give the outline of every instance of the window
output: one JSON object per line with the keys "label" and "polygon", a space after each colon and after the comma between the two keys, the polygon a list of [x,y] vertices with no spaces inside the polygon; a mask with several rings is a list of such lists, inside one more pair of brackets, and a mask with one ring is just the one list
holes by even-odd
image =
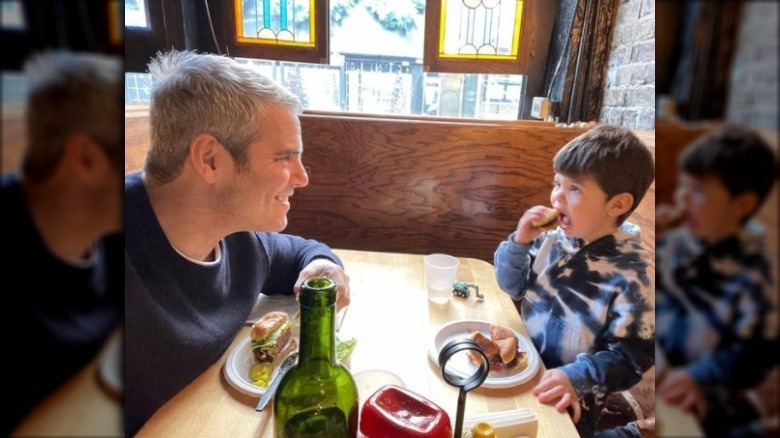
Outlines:
{"label": "window", "polygon": [[[426,3],[422,0],[330,0],[329,63],[306,63],[237,55],[232,48],[229,54],[241,62],[253,65],[267,76],[283,84],[295,93],[308,110],[480,118],[513,120],[517,119],[528,81],[525,75],[513,74],[426,72],[423,61],[426,19]],[[233,6],[241,5],[242,25],[233,32],[246,38],[244,45],[264,54],[279,41],[259,42],[257,37],[266,26],[277,34],[284,29],[294,29],[295,39],[302,38],[308,23],[299,4],[302,0],[296,0],[297,13],[293,14],[292,0],[287,1],[288,10],[286,28],[279,8],[263,10],[264,1],[237,0]],[[126,98],[128,103],[148,103],[150,83],[148,76],[140,73],[127,73]]]}
{"label": "window", "polygon": [[125,25],[128,27],[145,28],[149,28],[149,21],[147,13],[146,0],[125,0]]}
{"label": "window", "polygon": [[21,1],[3,1],[0,5],[0,24],[3,30],[18,31],[25,31],[27,27],[26,21],[24,15],[23,6]]}
{"label": "window", "polygon": [[533,9],[532,0],[427,0],[426,25],[428,29],[425,46],[425,64],[429,70],[444,72],[467,72],[488,71],[496,73],[523,73],[532,46],[525,42],[531,40],[530,26],[522,19]]}
{"label": "window", "polygon": [[328,57],[327,19],[326,2],[313,0],[234,0],[233,8],[228,13],[230,26],[226,26],[222,33],[229,53],[233,56],[238,56],[317,63],[327,63]]}
{"label": "window", "polygon": [[125,0],[125,71],[145,71],[149,59],[154,56],[157,51],[174,48],[179,49],[184,49],[183,15],[182,6],[192,2],[181,2],[177,0]]}

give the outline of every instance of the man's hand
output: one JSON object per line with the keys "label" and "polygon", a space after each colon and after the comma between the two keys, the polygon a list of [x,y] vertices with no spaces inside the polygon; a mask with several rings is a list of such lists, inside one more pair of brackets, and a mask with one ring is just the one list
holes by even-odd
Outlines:
{"label": "man's hand", "polygon": [[306,279],[317,277],[327,277],[336,284],[337,296],[336,306],[338,310],[349,305],[350,300],[349,277],[341,266],[327,259],[320,258],[314,260],[310,263],[301,271],[294,287],[294,291],[296,296],[300,293],[301,286]]}
{"label": "man's hand", "polygon": [[544,372],[538,384],[532,390],[533,393],[541,403],[550,405],[554,403],[557,411],[561,413],[565,412],[570,405],[572,408],[572,419],[574,423],[578,422],[581,416],[581,409],[578,396],[565,373],[558,369],[551,369]]}
{"label": "man's hand", "polygon": [[699,386],[692,376],[686,369],[680,368],[668,369],[657,389],[657,394],[668,403],[681,409],[687,412],[693,412],[701,422],[706,414],[706,400]]}

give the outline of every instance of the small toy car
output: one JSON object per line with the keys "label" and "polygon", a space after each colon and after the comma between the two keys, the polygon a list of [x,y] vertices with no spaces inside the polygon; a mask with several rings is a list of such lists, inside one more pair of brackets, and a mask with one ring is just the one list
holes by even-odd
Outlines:
{"label": "small toy car", "polygon": [[470,292],[469,288],[464,285],[462,284],[464,283],[455,282],[453,286],[453,290],[452,291],[453,295],[454,295],[461,298],[468,298],[470,294]]}
{"label": "small toy car", "polygon": [[484,301],[484,295],[479,292],[479,287],[477,284],[460,282],[457,281],[453,283],[453,289],[452,293],[456,296],[462,298],[468,298],[470,295],[470,288],[474,288],[476,293],[476,299],[479,301]]}

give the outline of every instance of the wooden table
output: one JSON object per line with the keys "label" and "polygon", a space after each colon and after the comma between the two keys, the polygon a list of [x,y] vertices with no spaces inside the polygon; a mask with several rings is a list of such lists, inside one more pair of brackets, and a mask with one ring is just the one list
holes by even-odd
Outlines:
{"label": "wooden table", "polygon": [[98,369],[110,345],[121,340],[122,332],[118,330],[112,334],[96,358],[33,410],[14,431],[13,436],[85,436],[108,437],[122,435],[122,409],[121,396],[103,384],[98,376]]}
{"label": "wooden table", "polygon": [[[497,287],[492,264],[475,259],[461,257],[457,280],[477,283],[486,297],[485,302],[477,302],[473,296],[465,301],[455,297],[446,305],[429,304],[425,288],[422,255],[337,250],[351,279],[352,302],[340,332],[343,336],[355,336],[358,342],[349,364],[353,374],[368,369],[385,369],[403,378],[406,387],[429,398],[446,410],[454,422],[456,410],[457,389],[448,385],[441,377],[439,369],[428,357],[428,348],[435,329],[446,322],[461,319],[481,319],[503,324],[525,334],[525,329],[511,299]],[[218,436],[241,437],[271,437],[273,432],[272,409],[259,413],[254,410],[258,398],[244,395],[233,389],[223,376],[223,365],[232,348],[249,335],[249,327],[244,327],[224,355],[200,376],[156,412],[138,434],[143,437],[203,437]],[[530,392],[541,376],[541,370],[534,378],[524,384],[508,389],[476,389],[467,395],[466,415],[526,408],[532,410],[538,421],[538,437],[577,437],[577,431],[568,415],[557,413],[553,407],[540,404]]]}
{"label": "wooden table", "polygon": [[693,438],[705,436],[696,419],[689,413],[684,412],[678,408],[667,403],[659,397],[655,401],[656,417],[656,435],[659,437],[688,437]]}

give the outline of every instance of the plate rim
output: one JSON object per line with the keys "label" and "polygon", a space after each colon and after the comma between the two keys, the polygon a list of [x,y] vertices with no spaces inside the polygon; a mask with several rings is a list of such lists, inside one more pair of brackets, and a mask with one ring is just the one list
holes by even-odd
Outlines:
{"label": "plate rim", "polygon": [[451,326],[461,324],[480,324],[488,326],[495,324],[500,325],[511,330],[518,338],[518,342],[523,344],[529,352],[529,367],[513,376],[501,377],[492,377],[488,376],[480,387],[490,389],[503,389],[518,386],[530,380],[537,375],[541,365],[541,359],[532,341],[526,336],[514,329],[506,325],[484,320],[472,319],[461,319],[442,324],[435,329],[430,339],[428,354],[429,358],[438,369],[439,365],[437,360],[438,354],[436,346],[436,338],[442,331]]}
{"label": "plate rim", "polygon": [[[239,354],[246,349],[251,361],[251,337],[247,336],[232,348],[223,364],[223,374],[229,385],[244,395],[255,396],[262,396],[267,390],[250,384],[247,378],[240,376],[238,372],[234,373],[237,360],[239,360]],[[298,349],[300,346],[300,327],[296,324],[292,329],[292,337],[298,344]],[[281,363],[280,361],[274,368],[270,378],[271,380],[277,375],[279,366]],[[342,363],[347,369],[351,369],[346,364]],[[339,337],[336,333],[336,339],[338,343]]]}
{"label": "plate rim", "polygon": [[[231,350],[223,366],[223,373],[230,386],[245,395],[254,396],[262,396],[267,390],[255,386],[248,383],[236,375],[234,378],[233,374],[234,368],[238,359],[239,353],[248,348],[251,355],[251,338],[247,336],[245,339],[240,342]],[[272,376],[276,374],[276,368],[275,366]]]}

